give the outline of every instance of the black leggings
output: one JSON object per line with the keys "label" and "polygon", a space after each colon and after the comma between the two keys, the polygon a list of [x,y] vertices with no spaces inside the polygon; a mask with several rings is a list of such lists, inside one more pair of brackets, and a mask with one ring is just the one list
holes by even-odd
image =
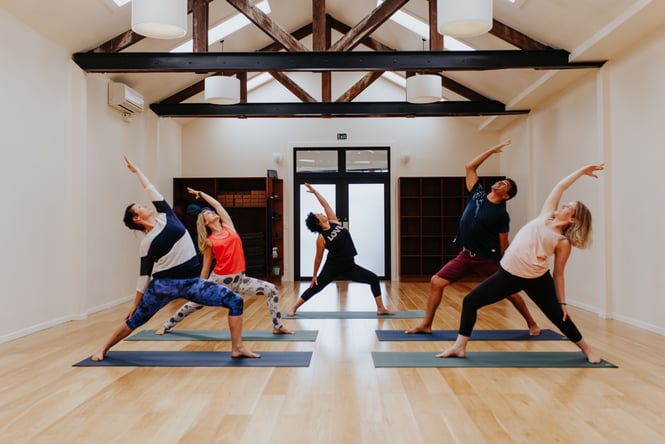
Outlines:
{"label": "black leggings", "polygon": [[515,276],[500,267],[499,270],[476,287],[464,298],[459,333],[464,336],[470,337],[477,318],[477,310],[483,307],[497,302],[522,290],[526,292],[529,297],[540,309],[552,323],[556,325],[563,334],[574,343],[579,342],[583,337],[569,316],[563,321],[563,312],[557,300],[553,277],[548,272],[537,278],[528,279]]}
{"label": "black leggings", "polygon": [[355,282],[365,283],[370,285],[373,297],[381,296],[380,283],[378,276],[374,273],[358,265],[354,262],[347,264],[337,264],[326,262],[323,268],[317,277],[317,284],[307,289],[300,297],[306,301],[324,289],[324,287],[336,279],[343,280],[349,280]]}

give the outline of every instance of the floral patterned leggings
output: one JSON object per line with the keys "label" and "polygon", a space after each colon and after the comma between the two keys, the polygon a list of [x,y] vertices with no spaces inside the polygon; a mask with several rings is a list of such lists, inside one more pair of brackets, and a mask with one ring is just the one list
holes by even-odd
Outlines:
{"label": "floral patterned leggings", "polygon": [[[243,273],[228,275],[219,275],[212,273],[209,280],[225,287],[239,294],[246,295],[266,296],[268,308],[271,314],[272,319],[273,329],[278,329],[282,328],[281,314],[278,302],[278,291],[276,286],[271,283],[247,276]],[[190,301],[181,306],[174,315],[169,318],[163,325],[168,330],[172,328],[190,314],[200,309],[204,306]]]}

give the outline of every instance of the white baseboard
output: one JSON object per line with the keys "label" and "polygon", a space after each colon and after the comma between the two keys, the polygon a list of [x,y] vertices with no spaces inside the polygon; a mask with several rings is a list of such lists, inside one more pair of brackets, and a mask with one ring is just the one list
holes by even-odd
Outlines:
{"label": "white baseboard", "polygon": [[79,321],[87,319],[89,315],[130,301],[134,298],[134,295],[130,295],[89,309],[82,313],[64,316],[9,333],[0,337],[0,344],[20,338],[70,321]]}

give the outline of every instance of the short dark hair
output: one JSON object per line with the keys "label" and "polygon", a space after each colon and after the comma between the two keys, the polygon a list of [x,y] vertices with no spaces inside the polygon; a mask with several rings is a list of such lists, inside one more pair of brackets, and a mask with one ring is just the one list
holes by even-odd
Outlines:
{"label": "short dark hair", "polygon": [[133,209],[134,203],[127,205],[123,218],[123,223],[130,229],[144,232],[145,228],[133,220],[137,213]]}
{"label": "short dark hair", "polygon": [[509,195],[509,199],[511,199],[516,195],[518,190],[516,182],[512,179],[510,178],[505,179],[511,184],[511,186],[507,193]]}
{"label": "short dark hair", "polygon": [[316,215],[312,212],[310,212],[307,216],[305,222],[305,223],[307,227],[311,232],[320,233],[322,232],[322,228],[320,223]]}

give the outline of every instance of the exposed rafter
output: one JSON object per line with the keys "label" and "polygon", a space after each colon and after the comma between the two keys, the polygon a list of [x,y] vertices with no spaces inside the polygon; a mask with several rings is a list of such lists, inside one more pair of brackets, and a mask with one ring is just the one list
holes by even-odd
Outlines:
{"label": "exposed rafter", "polygon": [[253,72],[276,71],[294,72],[325,71],[354,72],[371,71],[448,71],[516,69],[565,69],[598,68],[604,65],[603,61],[569,62],[569,52],[562,50],[495,50],[491,51],[430,51],[370,52],[357,51],[345,52],[261,52],[156,53],[152,52],[138,53],[74,53],[74,61],[87,72],[160,72]]}
{"label": "exposed rafter", "polygon": [[413,104],[405,102],[329,102],[307,103],[244,103],[233,105],[190,104],[153,104],[149,107],[158,115],[164,117],[210,117],[223,118],[276,117],[383,117],[430,117],[504,115],[526,114],[529,110],[506,110],[505,105],[499,102],[491,101],[475,102],[469,101],[426,103],[424,104]]}

